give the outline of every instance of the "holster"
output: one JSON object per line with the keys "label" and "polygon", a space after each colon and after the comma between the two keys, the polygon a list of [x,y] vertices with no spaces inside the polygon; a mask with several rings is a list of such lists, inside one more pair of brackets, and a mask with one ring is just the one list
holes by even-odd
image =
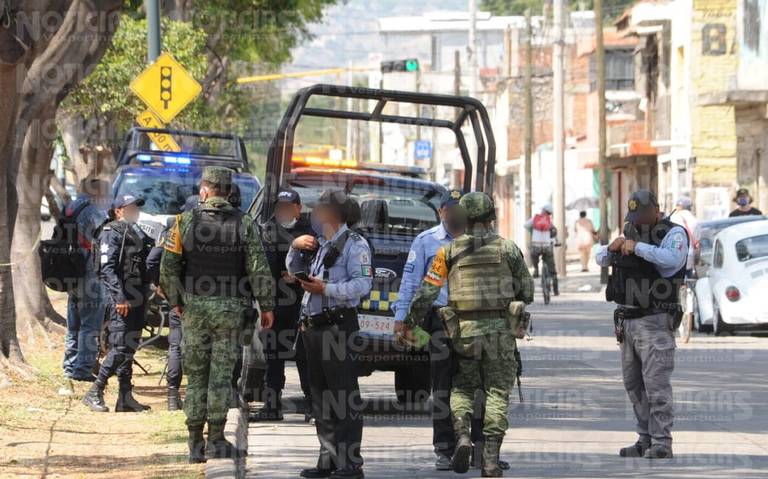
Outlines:
{"label": "holster", "polygon": [[678,329],[681,323],[684,316],[684,311],[682,305],[677,305],[668,312],[673,316],[673,331]]}
{"label": "holster", "polygon": [[530,312],[525,311],[525,303],[521,301],[511,301],[507,310],[507,317],[509,324],[509,329],[517,339],[521,339],[525,338],[526,334],[531,328]]}
{"label": "holster", "polygon": [[625,309],[620,307],[614,311],[614,332],[618,343],[620,344],[624,342],[625,334],[624,323],[626,318],[625,315]]}
{"label": "holster", "polygon": [[437,313],[439,318],[441,319],[448,338],[452,340],[452,341],[458,339],[459,335],[459,318],[454,309],[449,306],[445,306],[438,309]]}
{"label": "holster", "polygon": [[252,342],[256,325],[257,318],[256,309],[251,306],[247,306],[243,312],[243,324],[242,328],[243,332],[243,344],[249,347]]}

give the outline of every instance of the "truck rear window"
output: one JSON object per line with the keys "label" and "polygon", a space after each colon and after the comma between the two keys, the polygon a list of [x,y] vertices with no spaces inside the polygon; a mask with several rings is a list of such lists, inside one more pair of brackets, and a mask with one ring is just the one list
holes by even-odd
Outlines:
{"label": "truck rear window", "polygon": [[[361,212],[361,220],[356,227],[373,232],[416,235],[424,230],[436,225],[440,221],[438,213],[440,195],[417,189],[400,188],[383,185],[355,184],[349,195],[356,200],[360,206]],[[320,194],[327,189],[336,187],[326,184],[307,184],[298,180],[291,183],[291,187],[298,192],[302,200],[303,212],[309,214]]]}
{"label": "truck rear window", "polygon": [[[200,171],[193,172],[175,173],[169,170],[167,175],[150,174],[146,175],[132,173],[124,175],[117,184],[115,194],[132,194],[136,196],[140,196],[146,201],[142,209],[145,213],[155,215],[173,215],[178,214],[185,203],[187,197],[198,194]],[[253,178],[239,175],[235,180],[241,190],[241,209],[246,210],[251,203],[258,189],[258,185]]]}

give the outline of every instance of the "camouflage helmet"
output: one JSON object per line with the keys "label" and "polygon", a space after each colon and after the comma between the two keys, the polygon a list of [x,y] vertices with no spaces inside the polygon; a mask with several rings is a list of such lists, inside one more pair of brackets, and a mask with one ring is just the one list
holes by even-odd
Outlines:
{"label": "camouflage helmet", "polygon": [[459,204],[466,210],[467,218],[471,221],[490,221],[495,219],[495,208],[493,200],[488,194],[481,192],[472,192],[467,194],[466,194],[460,199]]}

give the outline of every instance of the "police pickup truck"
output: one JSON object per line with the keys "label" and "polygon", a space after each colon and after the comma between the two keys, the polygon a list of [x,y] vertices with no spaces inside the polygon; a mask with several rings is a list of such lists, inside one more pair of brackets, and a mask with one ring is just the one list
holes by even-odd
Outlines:
{"label": "police pickup truck", "polygon": [[[145,204],[140,211],[139,226],[156,241],[167,225],[169,219],[180,213],[188,197],[197,194],[203,167],[208,166],[225,166],[235,170],[235,183],[240,188],[241,208],[245,211],[252,202],[262,185],[250,174],[246,151],[242,140],[236,135],[204,132],[145,128],[132,128],[127,135],[118,156],[116,173],[112,189],[113,195],[130,194],[145,199]],[[167,305],[154,295],[150,298],[147,322],[148,328],[162,328]],[[170,135],[181,148],[181,152],[163,151],[151,140],[153,135]],[[152,335],[153,340],[159,336]]]}
{"label": "police pickup truck", "polygon": [[[235,182],[241,190],[241,207],[245,211],[252,202],[261,186],[258,180],[250,174],[246,151],[242,140],[235,135],[205,132],[141,128],[132,128],[128,133],[118,156],[116,173],[113,184],[113,195],[131,194],[145,199],[139,222],[141,228],[151,237],[156,239],[165,227],[168,219],[179,213],[187,198],[197,194],[203,166],[226,166],[236,171]],[[161,151],[152,141],[149,135],[171,135],[181,147],[181,152]]]}
{"label": "police pickup truck", "polygon": [[[465,97],[323,85],[315,85],[299,91],[292,99],[268,151],[266,183],[249,211],[261,225],[272,219],[274,202],[279,188],[287,186],[297,191],[302,198],[303,214],[308,214],[322,191],[329,189],[343,190],[360,205],[360,218],[352,227],[368,240],[371,247],[374,272],[373,286],[369,295],[363,298],[359,309],[360,339],[358,357],[362,374],[369,374],[375,370],[395,371],[395,392],[400,402],[422,402],[428,399],[430,391],[429,355],[426,349],[414,349],[395,340],[392,305],[397,298],[402,273],[412,242],[418,234],[439,222],[438,209],[445,187],[425,179],[427,171],[422,168],[391,166],[378,163],[359,163],[354,159],[311,158],[293,152],[296,128],[302,118],[308,117],[396,123],[424,128],[446,128],[453,132],[464,164],[463,190],[490,191],[493,180],[495,145],[486,110],[478,100]],[[385,113],[386,104],[399,102],[425,107],[416,110],[449,111],[450,120],[430,117],[391,115]],[[359,99],[361,104],[374,103],[373,111],[349,111],[313,106],[311,100],[321,96],[321,105],[341,104],[340,99]],[[477,152],[474,158],[469,153],[462,128],[466,124],[470,126]]]}

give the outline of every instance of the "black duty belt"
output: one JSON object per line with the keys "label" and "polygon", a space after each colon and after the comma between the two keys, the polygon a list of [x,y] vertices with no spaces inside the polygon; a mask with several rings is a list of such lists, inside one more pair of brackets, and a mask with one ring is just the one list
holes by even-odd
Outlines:
{"label": "black duty belt", "polygon": [[343,323],[347,317],[356,314],[356,308],[351,308],[333,307],[335,308],[325,309],[322,313],[309,316],[303,315],[302,320],[308,327],[319,327],[337,325]]}
{"label": "black duty belt", "polygon": [[678,308],[663,309],[657,308],[639,308],[619,306],[616,311],[617,313],[621,315],[622,319],[629,320],[642,318],[642,317],[660,314],[674,314]]}
{"label": "black duty belt", "polygon": [[478,320],[498,318],[505,318],[507,314],[507,310],[503,310],[491,310],[469,311],[456,311],[459,318],[463,320]]}

